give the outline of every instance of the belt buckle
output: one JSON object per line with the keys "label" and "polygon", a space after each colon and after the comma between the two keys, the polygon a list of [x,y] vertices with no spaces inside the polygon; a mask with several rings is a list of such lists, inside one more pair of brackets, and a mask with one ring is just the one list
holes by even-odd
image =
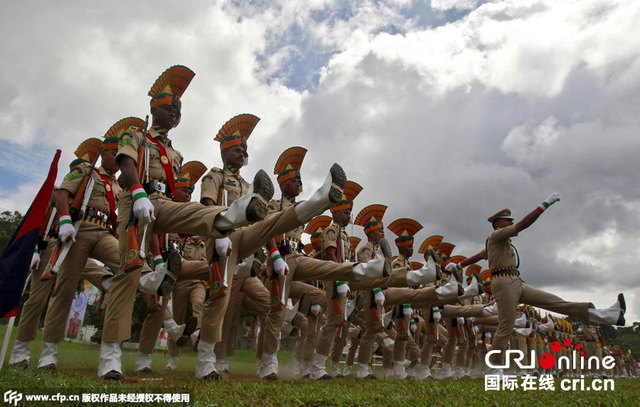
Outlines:
{"label": "belt buckle", "polygon": [[162,183],[155,181],[154,188],[155,190],[164,194],[166,194],[166,185]]}

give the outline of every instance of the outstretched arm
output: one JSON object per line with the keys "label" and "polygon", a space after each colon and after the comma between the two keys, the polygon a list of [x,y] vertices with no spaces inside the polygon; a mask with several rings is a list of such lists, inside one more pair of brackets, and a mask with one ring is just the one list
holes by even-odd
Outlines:
{"label": "outstretched arm", "polygon": [[457,264],[461,267],[462,268],[463,268],[476,263],[481,260],[485,259],[484,250],[464,260]]}
{"label": "outstretched arm", "polygon": [[553,193],[548,196],[546,200],[544,201],[515,225],[517,231],[519,232],[527,228],[532,225],[545,210],[550,206],[561,199],[559,193]]}

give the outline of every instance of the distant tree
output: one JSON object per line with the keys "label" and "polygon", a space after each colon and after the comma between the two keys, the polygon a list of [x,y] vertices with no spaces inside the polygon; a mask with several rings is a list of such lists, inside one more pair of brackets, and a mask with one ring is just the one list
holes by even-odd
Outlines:
{"label": "distant tree", "polygon": [[619,328],[616,330],[617,336],[615,342],[620,348],[626,352],[631,349],[633,356],[637,361],[640,356],[640,331],[635,329],[635,322],[634,326],[625,328]]}
{"label": "distant tree", "polygon": [[599,331],[602,339],[605,345],[608,344],[615,343],[617,336],[618,331],[613,327],[610,325],[603,324],[599,324]]}
{"label": "distant tree", "polygon": [[4,252],[5,249],[9,241],[17,229],[22,219],[22,215],[17,211],[3,211],[0,215],[0,253]]}

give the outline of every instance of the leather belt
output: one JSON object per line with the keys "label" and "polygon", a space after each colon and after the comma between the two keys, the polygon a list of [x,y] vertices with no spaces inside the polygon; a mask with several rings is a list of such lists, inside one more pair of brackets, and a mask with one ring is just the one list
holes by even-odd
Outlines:
{"label": "leather belt", "polygon": [[95,218],[105,223],[109,223],[109,217],[108,213],[101,211],[91,207],[89,207],[85,210],[84,214],[84,218],[90,217],[91,218]]}
{"label": "leather belt", "polygon": [[295,239],[287,239],[289,238],[285,239],[287,243],[293,251],[301,251],[301,250],[303,246],[301,242],[299,240]]}
{"label": "leather belt", "polygon": [[514,268],[506,268],[493,270],[491,271],[491,275],[495,277],[504,276],[516,276],[516,277],[520,276],[520,272],[517,268],[513,267]]}
{"label": "leather belt", "polygon": [[105,229],[109,229],[110,225],[109,216],[107,213],[92,207],[88,207],[84,212],[83,221],[95,224]]}
{"label": "leather belt", "polygon": [[159,193],[170,198],[172,198],[171,190],[167,184],[157,180],[150,179],[148,183],[143,184],[146,194],[150,195],[153,193]]}
{"label": "leather belt", "polygon": [[301,242],[296,239],[290,238],[285,238],[284,240],[276,244],[279,250],[281,255],[285,256],[293,253],[297,251],[300,252],[303,246]]}

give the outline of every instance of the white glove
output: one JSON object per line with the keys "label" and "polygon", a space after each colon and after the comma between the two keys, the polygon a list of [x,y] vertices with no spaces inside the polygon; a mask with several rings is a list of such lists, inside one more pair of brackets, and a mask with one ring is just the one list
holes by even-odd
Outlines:
{"label": "white glove", "polygon": [[159,272],[163,270],[165,266],[165,262],[164,261],[159,263],[154,266],[154,270],[155,272]]}
{"label": "white glove", "polygon": [[417,325],[416,323],[412,321],[410,324],[410,329],[412,333],[415,333],[417,330]]}
{"label": "white glove", "polygon": [[276,273],[281,276],[285,276],[287,275],[289,270],[287,264],[281,257],[274,260],[273,264],[273,268]]}
{"label": "white glove", "polygon": [[409,306],[411,305],[407,306],[405,306],[407,305],[403,306],[403,315],[407,316],[411,316],[413,312],[413,309]]}
{"label": "white glove", "polygon": [[472,325],[472,333],[475,335],[477,335],[479,329],[477,325]]}
{"label": "white glove", "polygon": [[467,319],[466,317],[466,322],[470,325],[474,323],[475,322],[475,318],[473,317],[468,317]]}
{"label": "white glove", "polygon": [[451,273],[457,270],[458,268],[458,264],[454,263],[449,263],[445,266],[445,270],[450,273]]}
{"label": "white glove", "polygon": [[385,347],[388,351],[392,351],[394,346],[394,340],[389,337],[385,337],[382,342],[384,349]]}
{"label": "white glove", "polygon": [[338,285],[337,288],[338,295],[341,297],[345,297],[347,296],[349,291],[350,291],[350,287],[345,283]]}
{"label": "white glove", "polygon": [[465,321],[463,317],[457,317],[457,322],[458,326],[460,326],[464,325]]}
{"label": "white glove", "polygon": [[561,199],[559,193],[554,192],[548,196],[546,200],[542,202],[542,203],[539,207],[543,210],[547,209],[550,206]]}
{"label": "white glove", "polygon": [[310,306],[310,311],[314,316],[318,316],[321,310],[321,306],[318,304],[314,304]]}
{"label": "white glove", "polygon": [[441,313],[439,307],[436,311],[436,309],[433,310],[433,318],[435,323],[437,324],[440,322],[441,318]]}
{"label": "white glove", "polygon": [[34,269],[34,270],[38,268],[40,263],[40,256],[38,252],[36,251],[35,251],[32,257],[31,263],[30,265],[30,269]]}
{"label": "white glove", "polygon": [[270,252],[270,256],[273,262],[273,268],[276,273],[281,276],[286,276],[288,272],[288,267],[277,248],[273,248]]}
{"label": "white glove", "polygon": [[59,228],[59,233],[58,233],[60,241],[64,242],[75,241],[75,239],[76,231],[72,224],[66,223],[65,224],[61,224]]}
{"label": "white glove", "polygon": [[385,302],[385,296],[382,290],[380,288],[380,291],[375,293],[374,298],[375,303],[380,306],[383,306]]}
{"label": "white glove", "polygon": [[147,197],[140,197],[134,201],[133,208],[134,215],[142,224],[146,224],[155,221],[154,208],[150,201]]}
{"label": "white glove", "polygon": [[232,244],[231,240],[227,237],[216,239],[215,240],[215,249],[217,254],[221,257],[229,256],[228,255],[229,253],[232,249]]}

